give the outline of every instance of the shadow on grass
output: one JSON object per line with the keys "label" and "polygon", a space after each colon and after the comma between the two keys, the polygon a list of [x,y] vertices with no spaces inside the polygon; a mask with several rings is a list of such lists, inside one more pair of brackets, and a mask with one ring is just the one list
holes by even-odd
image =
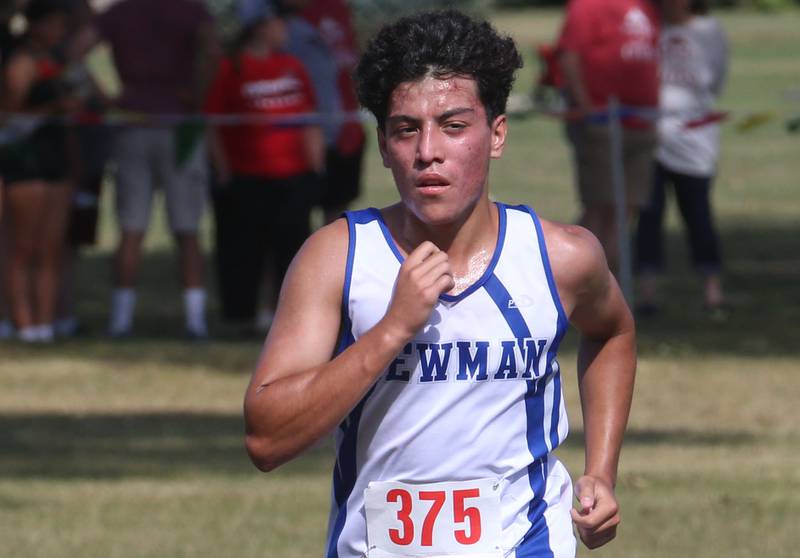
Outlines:
{"label": "shadow on grass", "polygon": [[[699,279],[688,266],[685,242],[682,234],[672,233],[667,239],[669,270],[664,279],[661,312],[656,316],[638,323],[640,355],[676,356],[698,354],[797,356],[800,333],[800,255],[797,246],[797,227],[787,224],[747,223],[722,228],[726,288],[732,311],[726,320],[716,320],[703,310]],[[241,338],[234,329],[220,321],[212,277],[210,282],[209,319],[214,342],[205,346],[192,345],[182,338],[182,301],[174,255],[170,250],[149,252],[143,261],[134,338],[115,344],[103,338],[110,296],[108,254],[97,252],[89,253],[81,261],[78,272],[78,311],[92,334],[87,338],[67,343],[53,349],[94,358],[109,358],[132,363],[168,360],[176,364],[205,364],[224,370],[251,370],[260,349],[262,338]],[[564,348],[575,349],[575,333],[568,335]],[[27,349],[16,349],[21,357]]]}
{"label": "shadow on grass", "polygon": [[[54,414],[25,414],[0,416],[0,478],[96,479],[142,478],[172,478],[202,475],[247,476],[259,474],[249,461],[244,449],[242,417],[234,415],[155,413],[151,414],[96,414],[81,416]],[[756,437],[740,432],[720,433],[696,432],[680,430],[632,430],[626,436],[626,446],[673,445],[710,447],[744,445],[754,442]],[[330,473],[333,457],[332,443],[327,440],[300,458],[270,474],[269,478],[279,478],[285,475],[326,475]],[[567,447],[581,447],[583,434],[580,430],[570,436]]]}
{"label": "shadow on grass", "polygon": [[794,226],[782,228],[762,226],[722,229],[722,238],[724,274],[723,279],[731,311],[727,319],[720,320],[708,315],[702,307],[700,279],[687,265],[688,257],[683,237],[674,233],[667,244],[672,267],[664,282],[662,313],[651,320],[639,320],[640,344],[645,353],[667,354],[684,352],[741,355],[797,356],[800,352],[797,340],[800,336],[800,253],[797,247],[798,228]]}
{"label": "shadow on grass", "polygon": [[[43,414],[0,415],[0,478],[97,479],[113,479],[139,477],[166,478],[200,475],[250,476],[260,474],[250,461],[244,448],[243,417],[235,415],[168,413],[142,414],[97,414],[87,415]],[[270,474],[270,478],[284,475],[329,474],[333,456],[331,442],[324,442],[291,464]]]}
{"label": "shadow on grass", "polygon": [[[691,447],[736,447],[751,444],[764,439],[750,433],[742,432],[722,432],[692,431],[683,429],[667,430],[644,429],[646,430],[630,429],[625,432],[625,447],[642,446],[669,445]],[[583,430],[572,430],[564,446],[573,448],[583,446],[584,434]]]}
{"label": "shadow on grass", "polygon": [[[797,356],[800,352],[797,340],[800,336],[800,286],[800,252],[797,248],[798,227],[773,227],[761,224],[721,229],[724,265],[723,281],[730,312],[724,319],[709,314],[703,307],[701,279],[691,268],[685,240],[681,233],[668,234],[665,243],[668,269],[661,280],[659,311],[654,317],[636,319],[640,356],[728,355],[733,356]],[[566,347],[574,349],[576,341],[574,333],[567,338]]]}

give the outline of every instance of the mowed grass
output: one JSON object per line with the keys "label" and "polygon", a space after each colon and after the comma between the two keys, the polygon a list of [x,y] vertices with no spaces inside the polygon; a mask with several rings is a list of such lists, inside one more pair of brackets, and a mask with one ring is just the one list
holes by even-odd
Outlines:
{"label": "mowed grass", "polygon": [[[10,343],[0,344],[0,555],[19,557],[245,557],[306,558],[323,554],[333,452],[329,441],[267,476],[251,467],[243,450],[241,399],[261,343],[237,339],[214,319],[215,341],[199,346],[182,342],[179,292],[167,235],[159,223],[148,239],[148,254],[141,279],[138,335],[125,343],[111,343],[99,337],[105,322],[113,228],[106,219],[100,245],[84,257],[79,268],[80,311],[96,336],[35,350]],[[780,116],[743,135],[733,125],[749,113],[772,111],[781,116],[800,112],[800,103],[784,99],[784,90],[800,86],[800,13],[778,14],[722,13],[732,46],[731,80],[722,105],[735,111],[733,122],[724,128],[724,149],[714,198],[725,249],[726,283],[734,310],[730,320],[715,323],[703,315],[697,281],[687,264],[681,228],[673,214],[669,226],[670,273],[665,282],[666,309],[661,318],[639,324],[640,364],[630,427],[620,469],[619,494],[624,519],[617,542],[590,555],[612,557],[792,557],[798,554],[796,515],[800,507],[800,428],[795,405],[800,399],[800,310],[800,255],[798,247],[800,136],[785,133]],[[513,121],[509,149],[492,174],[493,196],[504,201],[530,203],[544,216],[570,221],[576,214],[568,155],[558,123],[542,118]],[[496,22],[526,46],[553,39],[560,21],[557,12],[524,11],[498,14]],[[574,433],[559,453],[574,475],[582,470],[581,422],[574,377],[575,337],[570,333],[561,358]],[[361,205],[380,205],[393,200],[392,184],[371,146]],[[526,91],[535,72],[530,63],[516,89]]]}

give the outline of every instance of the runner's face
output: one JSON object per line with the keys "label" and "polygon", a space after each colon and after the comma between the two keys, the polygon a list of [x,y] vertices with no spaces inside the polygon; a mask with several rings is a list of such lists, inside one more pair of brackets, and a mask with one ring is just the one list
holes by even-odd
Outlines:
{"label": "runner's face", "polygon": [[482,197],[488,195],[489,159],[499,158],[502,153],[506,132],[506,119],[504,115],[498,116],[489,126],[485,109],[478,96],[477,85],[473,79],[456,77],[447,79],[427,77],[419,81],[402,83],[392,92],[385,128],[379,131],[379,144],[384,166],[391,170],[401,198],[405,206],[422,222],[431,225],[451,223],[466,215]]}

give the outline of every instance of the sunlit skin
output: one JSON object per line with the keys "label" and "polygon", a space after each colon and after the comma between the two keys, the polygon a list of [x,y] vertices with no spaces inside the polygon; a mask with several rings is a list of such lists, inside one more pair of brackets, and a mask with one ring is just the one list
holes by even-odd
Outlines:
{"label": "sunlit skin", "polygon": [[[252,461],[266,472],[290,460],[337,427],[361,400],[400,351],[426,325],[442,294],[456,287],[454,279],[469,274],[469,261],[477,254],[494,252],[498,234],[498,211],[488,198],[489,163],[502,155],[507,128],[505,115],[489,121],[472,78],[425,78],[397,86],[390,97],[386,125],[377,132],[384,165],[391,170],[402,201],[381,210],[390,232],[406,257],[400,267],[385,316],[333,359],[342,321],[342,300],[349,240],[348,225],[342,218],[316,232],[299,252],[284,281],[276,317],[245,396],[246,442]],[[635,365],[635,338],[632,318],[597,240],[583,228],[540,220],[557,291],[569,320],[581,334],[578,371],[585,430],[586,456],[584,474],[574,482],[579,507],[570,512],[583,542],[592,549],[614,539],[619,516],[614,490],[619,452],[632,396]]]}
{"label": "sunlit skin", "polygon": [[424,239],[431,240],[442,250],[448,251],[454,263],[481,249],[493,252],[497,230],[497,211],[488,199],[488,177],[490,161],[502,156],[507,130],[506,116],[502,115],[489,122],[474,80],[460,77],[442,78],[426,77],[417,81],[404,83],[395,89],[391,97],[385,127],[378,130],[378,142],[384,166],[391,170],[402,202],[385,210],[386,221],[402,250],[410,251]]}

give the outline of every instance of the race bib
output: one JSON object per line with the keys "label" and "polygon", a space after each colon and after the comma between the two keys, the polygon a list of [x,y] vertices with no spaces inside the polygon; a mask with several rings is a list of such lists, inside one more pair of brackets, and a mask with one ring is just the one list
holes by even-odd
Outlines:
{"label": "race bib", "polygon": [[495,479],[423,484],[411,484],[396,482],[371,482],[364,492],[368,542],[368,558],[502,558],[501,538],[500,487]]}

